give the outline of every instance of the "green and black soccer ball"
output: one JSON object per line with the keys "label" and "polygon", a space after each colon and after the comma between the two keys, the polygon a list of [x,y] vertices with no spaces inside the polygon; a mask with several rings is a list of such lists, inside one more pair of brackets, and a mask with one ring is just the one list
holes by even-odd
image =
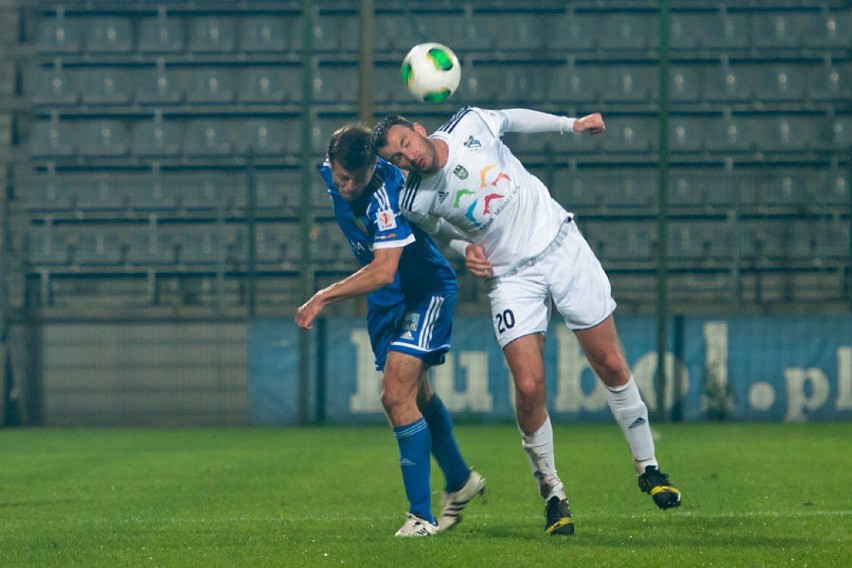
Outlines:
{"label": "green and black soccer ball", "polygon": [[430,103],[440,103],[445,101],[457,90],[461,77],[461,65],[455,53],[448,47],[439,43],[430,42],[416,45],[408,53],[403,60],[401,71],[403,81],[409,91],[419,100]]}

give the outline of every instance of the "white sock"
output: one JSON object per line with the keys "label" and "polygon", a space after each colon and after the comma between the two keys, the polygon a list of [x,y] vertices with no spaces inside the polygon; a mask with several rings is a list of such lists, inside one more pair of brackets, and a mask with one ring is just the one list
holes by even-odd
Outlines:
{"label": "white sock", "polygon": [[541,496],[546,500],[557,495],[561,500],[566,498],[563,484],[559,478],[555,466],[552,424],[549,415],[539,430],[532,434],[527,434],[521,431],[522,439],[522,445],[525,451],[532,470],[533,475],[538,483]]}
{"label": "white sock", "polygon": [[650,428],[647,407],[643,401],[632,374],[625,385],[615,389],[607,388],[607,400],[614,417],[624,433],[638,473],[644,473],[645,467],[649,465],[658,466],[655,454],[655,448]]}

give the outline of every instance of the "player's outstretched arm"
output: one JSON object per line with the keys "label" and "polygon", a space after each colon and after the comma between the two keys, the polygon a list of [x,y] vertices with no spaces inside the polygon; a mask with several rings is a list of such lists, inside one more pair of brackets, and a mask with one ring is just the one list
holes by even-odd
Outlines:
{"label": "player's outstretched arm", "polygon": [[352,298],[368,294],[393,282],[396,274],[404,246],[393,248],[379,248],[374,251],[374,258],[372,262],[351,275],[317,292],[304,304],[298,308],[295,320],[297,326],[303,329],[311,329],[314,320],[322,311],[326,305]]}
{"label": "player's outstretched arm", "polygon": [[599,113],[595,113],[576,119],[573,125],[573,131],[577,133],[587,133],[591,135],[599,134],[605,131],[605,124],[601,114]]}

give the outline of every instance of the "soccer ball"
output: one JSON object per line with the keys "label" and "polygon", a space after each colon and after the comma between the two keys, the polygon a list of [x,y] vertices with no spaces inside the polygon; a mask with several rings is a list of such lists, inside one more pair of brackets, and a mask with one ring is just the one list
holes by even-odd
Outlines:
{"label": "soccer ball", "polygon": [[401,69],[402,79],[409,91],[419,100],[430,103],[440,103],[448,99],[455,91],[460,83],[461,75],[461,66],[457,57],[449,47],[439,43],[430,42],[419,44],[413,47],[404,58]]}

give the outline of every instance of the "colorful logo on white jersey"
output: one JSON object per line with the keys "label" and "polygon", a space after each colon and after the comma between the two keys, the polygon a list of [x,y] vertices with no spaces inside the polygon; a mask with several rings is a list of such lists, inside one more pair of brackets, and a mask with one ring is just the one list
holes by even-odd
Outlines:
{"label": "colorful logo on white jersey", "polygon": [[380,231],[385,231],[393,229],[397,227],[395,216],[392,210],[380,210],[377,214],[377,224]]}
{"label": "colorful logo on white jersey", "polygon": [[[466,206],[465,218],[472,222],[475,226],[480,227],[486,222],[488,218],[498,213],[501,208],[496,210],[492,208],[492,201],[499,199],[503,199],[506,195],[496,192],[489,192],[479,196],[477,191],[464,188],[456,191],[453,202],[453,207],[458,208],[462,207],[462,202],[468,196],[474,196],[473,201]],[[486,189],[490,186],[495,188],[503,180],[511,182],[511,178],[503,172],[498,172],[495,177],[491,171],[497,166],[492,164],[485,167],[480,170],[480,190]],[[481,210],[477,215],[480,201],[483,203]]]}
{"label": "colorful logo on white jersey", "polygon": [[467,178],[469,174],[467,170],[462,165],[458,165],[454,170],[454,176],[455,174],[458,178],[463,180]]}
{"label": "colorful logo on white jersey", "polygon": [[480,140],[475,139],[472,135],[462,144],[470,150],[474,152],[478,152],[482,146]]}

